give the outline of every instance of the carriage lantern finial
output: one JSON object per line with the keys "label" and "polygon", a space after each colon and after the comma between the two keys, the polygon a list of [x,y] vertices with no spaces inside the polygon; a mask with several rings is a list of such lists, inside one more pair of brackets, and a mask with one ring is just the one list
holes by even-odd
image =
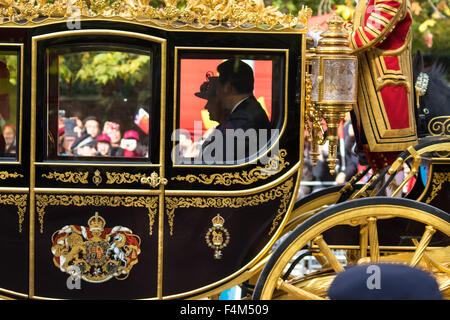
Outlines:
{"label": "carriage lantern finial", "polygon": [[331,175],[335,173],[336,165],[338,161],[337,156],[337,149],[339,141],[338,134],[338,129],[340,122],[345,118],[345,113],[352,110],[352,106],[356,104],[357,66],[357,57],[352,55],[348,44],[347,35],[344,29],[344,20],[336,15],[327,21],[328,26],[328,30],[322,33],[317,47],[309,58],[311,67],[311,103],[320,115],[325,121],[327,126],[326,137],[329,143],[329,148],[327,160]]}

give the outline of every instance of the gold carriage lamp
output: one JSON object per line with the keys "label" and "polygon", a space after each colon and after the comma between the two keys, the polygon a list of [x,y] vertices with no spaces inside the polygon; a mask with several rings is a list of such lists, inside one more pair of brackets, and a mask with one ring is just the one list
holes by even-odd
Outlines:
{"label": "gold carriage lamp", "polygon": [[345,117],[345,113],[352,110],[352,106],[356,104],[357,84],[357,57],[350,54],[351,50],[348,45],[347,34],[344,28],[344,20],[336,15],[327,21],[328,26],[328,30],[323,32],[313,55],[309,57],[309,63],[311,67],[311,103],[320,115],[325,121],[327,126],[326,135],[329,145],[327,160],[331,175],[335,173],[336,165],[338,161],[337,156],[337,148],[339,143],[338,132],[338,127],[340,123]]}

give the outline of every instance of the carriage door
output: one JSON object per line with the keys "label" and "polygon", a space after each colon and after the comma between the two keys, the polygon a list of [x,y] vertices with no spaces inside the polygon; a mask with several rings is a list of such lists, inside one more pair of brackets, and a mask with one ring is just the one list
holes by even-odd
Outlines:
{"label": "carriage door", "polygon": [[[4,295],[9,296],[13,295],[21,297],[26,296],[28,287],[27,281],[28,269],[28,223],[27,219],[28,189],[28,173],[27,169],[28,159],[26,148],[22,148],[23,143],[22,110],[23,79],[24,45],[20,43],[22,39],[18,41],[17,37],[21,37],[21,32],[6,32],[9,41],[16,38],[17,43],[6,43],[4,38],[0,40],[0,167],[0,224],[1,228],[0,237],[0,246],[2,253],[2,257],[0,265],[0,298]],[[26,135],[28,130],[24,129]]]}
{"label": "carriage door", "polygon": [[[159,205],[163,190],[157,179],[163,174],[160,146],[164,144],[160,119],[164,111],[164,90],[160,88],[165,67],[165,40],[133,32],[83,29],[74,31],[64,31],[32,37],[32,112],[31,131],[34,135],[31,145],[31,174],[30,193],[32,221],[30,251],[30,296],[35,297],[116,299],[153,298],[157,296],[158,227]],[[68,279],[68,273],[74,274],[73,278]]]}
{"label": "carriage door", "polygon": [[[242,35],[221,38],[223,46],[215,48],[175,47],[174,94],[173,118],[169,115],[173,110],[167,110],[169,121],[166,130],[166,177],[168,181],[165,191],[164,243],[163,266],[163,296],[186,297],[219,285],[230,275],[241,270],[260,254],[275,236],[289,211],[290,201],[295,193],[296,167],[299,161],[298,126],[298,108],[292,98],[292,112],[289,120],[287,114],[287,82],[289,71],[294,77],[297,66],[294,62],[288,71],[289,50],[280,44],[280,49],[244,49],[244,45],[267,45],[263,40],[252,34],[246,37]],[[225,61],[238,61],[246,64],[241,67],[254,73],[254,95],[237,107],[233,116],[236,121],[253,117],[258,119],[248,125],[248,130],[237,130],[225,136],[215,130],[223,120],[214,112],[213,99],[208,100],[208,91],[218,74],[217,67]],[[236,43],[236,39],[242,39],[242,47],[224,49],[225,44]],[[208,140],[214,134],[216,140]],[[289,138],[296,143],[291,142],[288,151]],[[206,141],[213,141],[206,147]]]}

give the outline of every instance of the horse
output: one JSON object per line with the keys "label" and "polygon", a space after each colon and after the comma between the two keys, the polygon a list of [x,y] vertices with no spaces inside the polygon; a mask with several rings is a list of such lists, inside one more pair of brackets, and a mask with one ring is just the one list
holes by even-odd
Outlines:
{"label": "horse", "polygon": [[[443,125],[450,120],[450,87],[445,81],[443,76],[445,69],[443,64],[433,63],[430,69],[425,69],[423,57],[420,51],[417,51],[413,60],[414,100],[416,121],[419,139],[420,138],[436,134],[450,135],[448,125]],[[430,132],[429,127],[432,128],[433,121],[443,121],[435,127],[441,132]]]}

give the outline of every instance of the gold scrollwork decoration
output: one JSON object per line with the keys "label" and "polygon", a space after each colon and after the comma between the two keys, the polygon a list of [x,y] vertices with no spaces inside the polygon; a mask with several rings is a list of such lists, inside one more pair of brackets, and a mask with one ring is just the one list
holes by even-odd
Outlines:
{"label": "gold scrollwork decoration", "polygon": [[23,175],[16,172],[11,173],[6,171],[0,171],[0,179],[5,180],[9,178],[21,178],[25,177]]}
{"label": "gold scrollwork decoration", "polygon": [[169,231],[170,235],[173,235],[174,222],[175,214],[175,210],[179,208],[188,208],[192,207],[199,208],[239,208],[259,206],[261,204],[281,198],[281,203],[279,207],[277,216],[274,219],[269,234],[273,232],[278,224],[283,214],[286,213],[287,205],[292,194],[292,190],[294,185],[293,177],[282,184],[263,193],[242,197],[165,197],[165,203],[166,213],[170,229]]}
{"label": "gold scrollwork decoration", "polygon": [[291,197],[292,197],[293,191],[289,187],[289,191],[284,193],[282,197],[281,198],[281,202],[279,208],[278,208],[276,217],[273,219],[271,228],[268,234],[272,236],[273,233],[277,228],[283,216],[287,211]]}
{"label": "gold scrollwork decoration", "polygon": [[146,177],[146,175],[141,173],[133,174],[125,172],[106,172],[106,175],[107,179],[106,184],[121,184],[128,183],[126,184],[140,182],[142,178]]}
{"label": "gold scrollwork decoration", "polygon": [[19,233],[23,232],[22,231],[22,226],[24,219],[25,213],[27,208],[27,204],[28,194],[0,194],[0,204],[7,205],[14,205],[16,206],[18,211],[17,211],[19,219]]}
{"label": "gold scrollwork decoration", "polygon": [[442,136],[446,138],[450,138],[450,116],[438,116],[440,117],[435,117],[430,120],[428,124],[428,129],[429,133],[433,136]]}
{"label": "gold scrollwork decoration", "polygon": [[432,186],[432,190],[430,194],[426,200],[426,203],[430,203],[438,194],[440,190],[441,190],[444,183],[449,182],[450,182],[450,172],[441,172],[437,173],[433,174]]}
{"label": "gold scrollwork decoration", "polygon": [[87,177],[88,179],[89,172],[73,172],[69,171],[61,173],[57,172],[49,172],[45,174],[42,174],[42,177],[45,178],[50,179],[54,179],[61,182],[68,183],[72,183],[76,184],[78,183],[87,184],[88,182]]}
{"label": "gold scrollwork decoration", "polygon": [[92,206],[97,207],[101,206],[112,207],[119,207],[121,206],[126,207],[145,208],[148,210],[149,224],[149,235],[152,235],[154,222],[155,222],[155,217],[157,213],[158,202],[159,198],[155,196],[117,196],[95,195],[72,195],[60,194],[56,195],[40,194],[36,194],[36,211],[38,214],[38,218],[40,225],[40,233],[43,233],[44,229],[44,221],[45,211],[48,206],[75,206],[79,207]]}
{"label": "gold scrollwork decoration", "polygon": [[80,19],[99,18],[103,19],[118,18],[152,24],[177,28],[192,27],[197,29],[218,27],[230,29],[240,28],[247,29],[252,28],[265,29],[306,29],[312,10],[304,6],[297,16],[282,13],[277,6],[266,6],[262,0],[187,0],[183,8],[178,8],[178,0],[164,0],[165,6],[161,8],[152,7],[149,0],[117,0],[113,1],[95,0],[61,0],[57,1],[45,0],[30,1],[18,0],[0,0],[0,24],[12,23],[16,24],[43,23],[48,20],[60,20],[76,18]]}
{"label": "gold scrollwork decoration", "polygon": [[167,178],[161,177],[159,177],[158,173],[154,172],[153,171],[149,177],[148,175],[148,177],[144,175],[141,179],[141,184],[147,184],[152,187],[154,188],[160,185],[167,185],[168,181]]}
{"label": "gold scrollwork decoration", "polygon": [[285,159],[287,153],[286,149],[281,149],[278,155],[274,155],[269,158],[268,162],[264,167],[258,166],[249,171],[236,172],[218,173],[209,175],[205,174],[199,174],[198,176],[191,174],[184,176],[171,177],[172,180],[185,181],[189,183],[193,183],[197,182],[205,184],[209,184],[229,186],[233,184],[239,184],[248,185],[260,180],[264,180],[280,172],[290,164]]}

